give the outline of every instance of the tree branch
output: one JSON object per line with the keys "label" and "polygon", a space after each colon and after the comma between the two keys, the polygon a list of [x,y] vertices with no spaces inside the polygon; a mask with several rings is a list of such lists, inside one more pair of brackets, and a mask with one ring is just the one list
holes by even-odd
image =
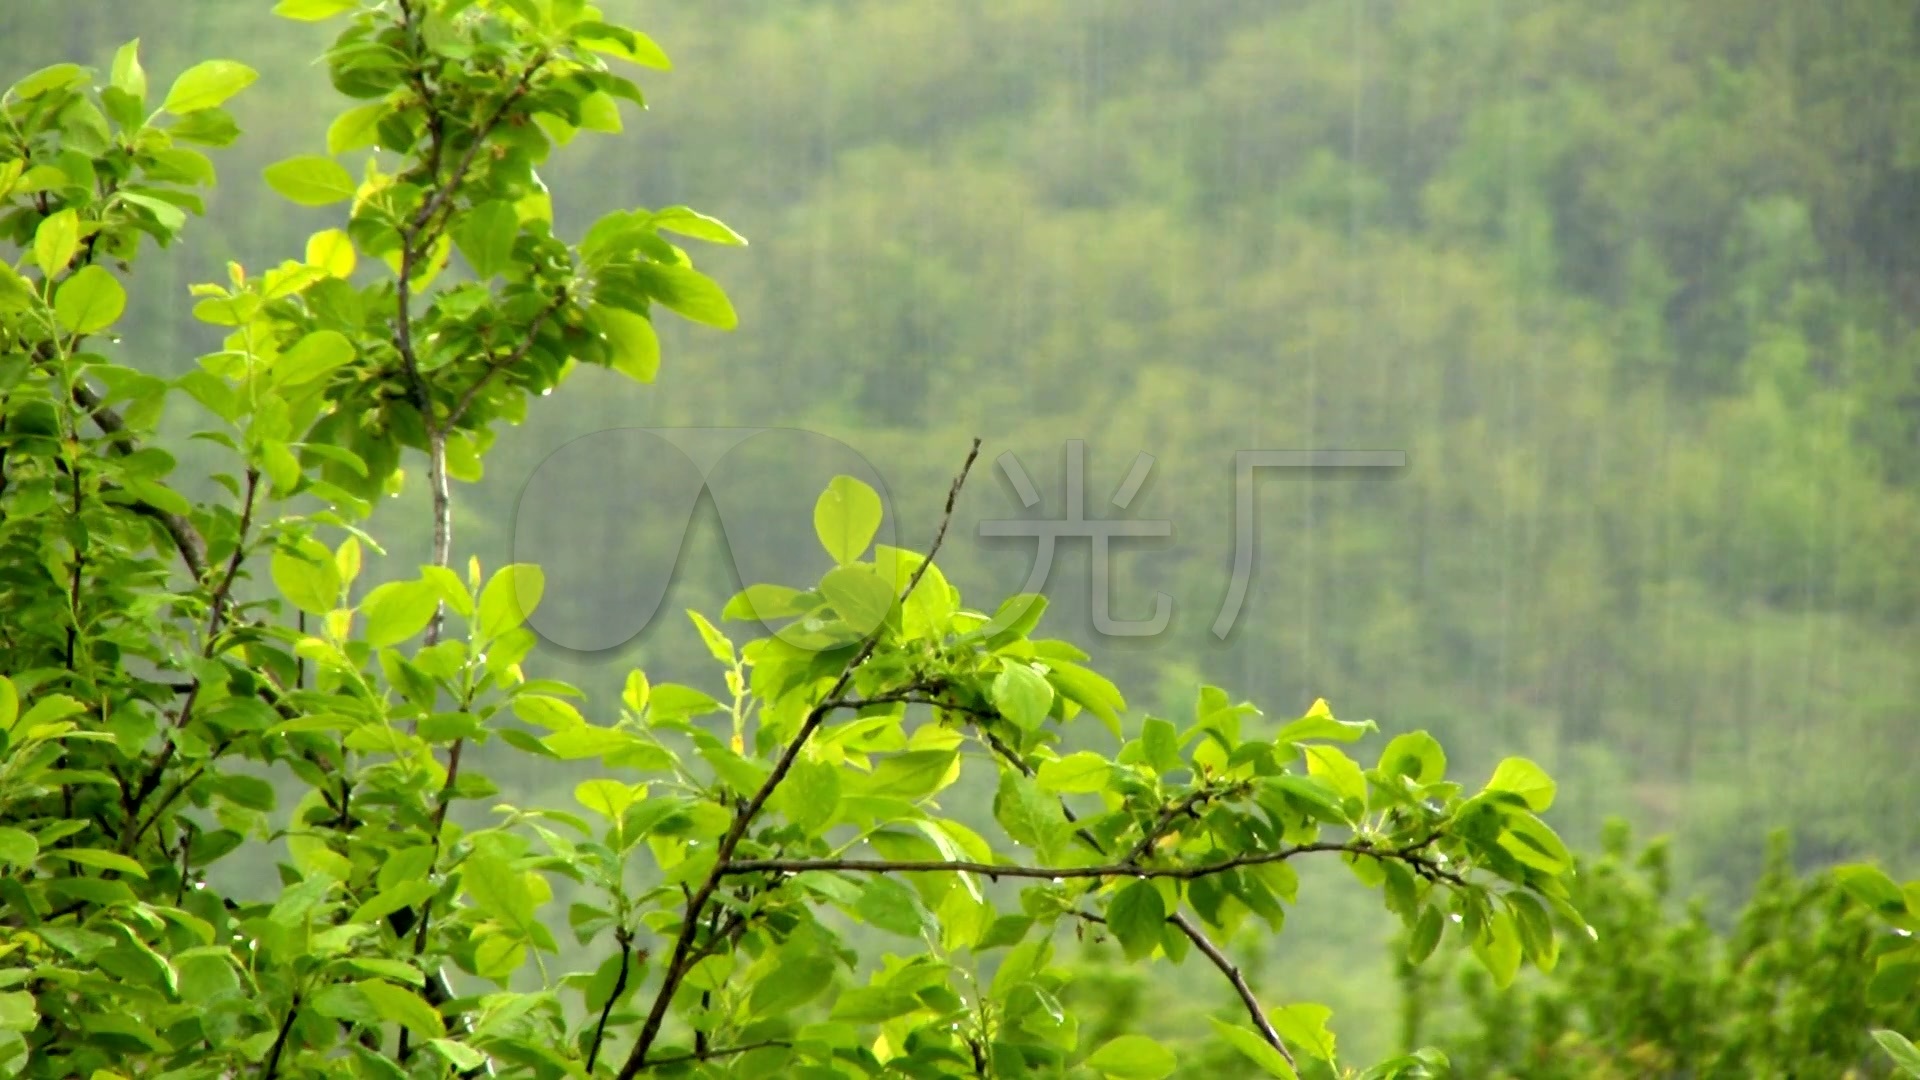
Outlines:
{"label": "tree branch", "polygon": [[974,873],[995,880],[1002,878],[1056,880],[1123,878],[1166,878],[1190,881],[1246,867],[1282,862],[1305,854],[1335,852],[1370,857],[1383,861],[1401,861],[1420,868],[1422,875],[1463,887],[1466,881],[1413,850],[1376,847],[1357,841],[1322,841],[1242,855],[1214,862],[1179,866],[1140,866],[1128,861],[1116,864],[1076,867],[1031,866],[956,860],[786,859],[733,860],[721,863],[715,870],[723,876],[770,872],[796,874],[812,871],[833,871],[874,874],[951,872]]}
{"label": "tree branch", "polygon": [[[1263,1007],[1239,968],[1185,913],[1176,909],[1167,919],[1221,971],[1235,991],[1260,1035],[1291,1066],[1295,1065],[1294,1057],[1266,1016]],[[1030,779],[1036,771],[1009,746],[986,728],[976,725],[984,740],[1004,760]],[[1076,834],[1098,853],[1105,854],[1105,848],[1086,829],[1080,828]],[[1078,820],[1062,799],[1059,806],[1069,822]]]}
{"label": "tree branch", "polygon": [[262,1074],[263,1080],[271,1080],[277,1075],[280,1059],[301,1005],[299,994],[295,993],[290,1002],[287,1013],[279,1029],[266,1059]]}
{"label": "tree branch", "polygon": [[782,1040],[768,1040],[732,1047],[728,1047],[659,1058],[647,1064],[651,1066],[663,1066],[705,1061],[732,1056],[764,1048],[790,1046],[789,1042]]}
{"label": "tree branch", "polygon": [[600,1012],[589,1048],[585,1068],[590,1075],[594,1072],[610,1015],[626,987],[633,958],[632,935],[624,925],[616,930],[616,939],[621,951],[621,962],[615,984]]}
{"label": "tree branch", "polygon": [[490,363],[479,379],[468,388],[450,412],[443,425],[443,430],[452,430],[468,410],[486,385],[502,371],[512,367],[525,358],[536,342],[539,330],[567,302],[567,295],[563,290],[531,320],[524,340],[507,355]]}
{"label": "tree branch", "polygon": [[[142,500],[131,505],[133,510],[156,521],[165,529],[196,583],[204,580],[207,569],[207,544],[197,529],[185,516],[159,508]],[[110,439],[113,447],[120,454],[132,453],[137,447],[132,436],[126,433],[124,420],[113,410],[105,406],[102,398],[83,381],[76,380],[71,391],[73,400],[84,409],[95,423]]]}
{"label": "tree branch", "polygon": [[[826,718],[841,705],[855,670],[870,656],[879,642],[878,626],[843,669],[820,703],[811,709],[765,781],[736,815],[733,823],[716,848],[716,864],[691,898],[660,987],[628,1058],[618,1074],[618,1080],[632,1080],[648,1065],[647,1055],[659,1033],[674,994],[687,971],[702,912],[724,878],[724,872],[753,821],[791,769],[803,747]],[[949,527],[960,491],[978,455],[981,442],[976,436],[948,494],[943,515],[924,561],[916,568],[902,594],[902,601],[911,596],[937,555]]]}

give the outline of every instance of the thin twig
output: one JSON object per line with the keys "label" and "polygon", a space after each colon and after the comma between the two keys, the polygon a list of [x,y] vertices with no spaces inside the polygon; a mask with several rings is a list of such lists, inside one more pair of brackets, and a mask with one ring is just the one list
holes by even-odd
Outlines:
{"label": "thin twig", "polygon": [[[134,503],[132,509],[162,525],[196,582],[203,580],[207,569],[207,542],[187,517],[140,500]],[[138,448],[132,436],[126,433],[124,420],[113,410],[105,406],[102,398],[82,380],[76,380],[71,391],[73,400],[84,408],[97,426],[110,438],[112,447],[124,456]]]}
{"label": "thin twig", "polygon": [[621,962],[615,984],[600,1012],[587,1057],[586,1068],[589,1075],[593,1073],[603,1041],[610,1014],[626,987],[633,958],[632,933],[623,926],[616,929],[616,939],[621,951]]}
{"label": "thin twig", "polygon": [[1242,868],[1287,861],[1305,854],[1332,852],[1371,857],[1383,861],[1400,861],[1422,867],[1424,877],[1428,873],[1451,884],[1463,886],[1467,883],[1456,874],[1439,867],[1423,856],[1399,849],[1375,848],[1363,842],[1318,841],[1271,851],[1255,852],[1209,863],[1169,866],[1141,866],[1130,862],[1093,866],[1031,866],[962,860],[783,859],[728,860],[715,869],[723,876],[770,872],[797,874],[812,871],[827,871],[880,874],[954,872],[978,874],[992,879],[1004,878],[1057,880],[1124,878],[1164,878],[1190,881]]}
{"label": "thin twig", "polygon": [[549,302],[530,322],[525,337],[520,344],[505,356],[490,363],[479,379],[467,389],[455,405],[442,425],[443,430],[452,430],[466,413],[486,385],[500,372],[516,365],[527,356],[537,341],[539,329],[567,302],[567,294],[563,291]]}
{"label": "thin twig", "polygon": [[759,1042],[666,1057],[649,1062],[649,1066],[664,1066],[699,1061],[706,1061],[740,1054],[763,1048],[790,1046],[789,1042],[782,1040],[768,1040]]}
{"label": "thin twig", "polygon": [[289,1008],[268,1054],[262,1073],[263,1080],[270,1080],[277,1075],[280,1059],[301,1005],[299,994],[296,992],[290,1001]]}

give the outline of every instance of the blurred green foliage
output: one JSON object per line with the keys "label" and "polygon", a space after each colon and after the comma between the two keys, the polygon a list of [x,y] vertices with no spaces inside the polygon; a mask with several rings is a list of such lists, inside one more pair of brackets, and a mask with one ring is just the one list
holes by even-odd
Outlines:
{"label": "blurred green foliage", "polygon": [[1776,1076],[1882,1077],[1896,1075],[1868,1033],[1877,1028],[1920,1032],[1920,1002],[1911,985],[1880,985],[1878,954],[1901,940],[1826,873],[1796,874],[1785,834],[1773,836],[1765,871],[1734,918],[1716,918],[1698,899],[1677,910],[1667,844],[1657,841],[1635,850],[1624,823],[1615,823],[1598,858],[1582,861],[1573,892],[1595,936],[1570,935],[1555,969],[1497,989],[1464,962],[1458,950],[1446,950],[1424,967],[1401,964],[1404,1000],[1403,1038],[1445,1046],[1460,1076],[1552,1080],[1673,1076],[1706,1078]]}

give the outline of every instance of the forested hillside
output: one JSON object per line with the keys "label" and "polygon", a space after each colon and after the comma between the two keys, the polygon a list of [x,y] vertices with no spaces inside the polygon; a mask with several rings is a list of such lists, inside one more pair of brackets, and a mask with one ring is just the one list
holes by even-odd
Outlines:
{"label": "forested hillside", "polygon": [[[602,1],[655,36],[678,66],[648,83],[656,111],[625,111],[550,174],[563,233],[621,206],[697,203],[751,240],[705,259],[741,316],[732,335],[665,333],[675,375],[649,387],[587,369],[594,391],[536,416],[460,497],[489,567],[518,559],[548,566],[543,664],[609,700],[633,662],[667,673],[701,658],[680,613],[817,556],[788,534],[832,474],[867,468],[900,502],[903,535],[925,533],[967,437],[985,438],[983,469],[942,565],[968,591],[1018,592],[1034,545],[976,536],[979,519],[1063,520],[1064,440],[1085,439],[1087,514],[1172,521],[1167,540],[1115,542],[1113,617],[1144,620],[1167,593],[1173,622],[1151,638],[1095,634],[1085,541],[1066,541],[1048,582],[1050,628],[1085,643],[1137,705],[1186,715],[1196,676],[1292,717],[1322,695],[1394,732],[1426,727],[1454,748],[1459,771],[1485,774],[1498,747],[1528,753],[1560,779],[1559,828],[1583,846],[1613,813],[1675,838],[1679,880],[1725,917],[1762,871],[1768,828],[1790,827],[1803,866],[1873,854],[1910,871],[1920,850],[1912,745],[1920,725],[1920,65],[1920,4],[1909,2],[1454,0]],[[224,178],[205,221],[134,289],[125,362],[172,375],[219,339],[186,317],[185,285],[298,251],[326,216],[290,208],[256,180],[266,164],[325,143],[332,91],[313,57],[327,40],[242,1],[13,0],[0,9],[0,85],[61,58],[99,66],[137,35],[157,71],[216,47],[263,72],[234,113],[250,138],[213,156]],[[1358,1048],[1394,1043],[1386,940],[1322,909],[1278,960],[1324,984]],[[1263,476],[1253,583],[1231,634],[1212,633],[1234,567],[1234,453],[1240,449],[1404,450],[1404,469]],[[748,442],[714,472],[716,518],[641,511],[665,492],[697,491],[656,442],[609,429],[676,426],[805,429]],[[427,544],[417,480],[394,506],[391,554],[369,576],[406,575]],[[1032,509],[985,464],[1012,452],[1044,498]],[[1108,501],[1144,452],[1152,473],[1124,510]],[[528,788],[574,783],[572,773],[514,777]]]}

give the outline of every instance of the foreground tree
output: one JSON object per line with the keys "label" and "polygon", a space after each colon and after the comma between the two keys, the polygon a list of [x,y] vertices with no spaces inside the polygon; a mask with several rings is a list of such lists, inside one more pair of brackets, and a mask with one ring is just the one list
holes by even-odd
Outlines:
{"label": "foreground tree", "polygon": [[[1555,787],[1532,762],[1508,758],[1477,793],[1447,778],[1443,750],[1423,732],[1394,737],[1367,767],[1340,748],[1373,730],[1317,705],[1277,731],[1254,731],[1258,710],[1205,686],[1189,719],[1127,718],[1123,696],[1068,643],[1034,637],[1046,603],[1035,595],[970,609],[933,562],[979,444],[969,452],[925,555],[871,543],[881,519],[875,493],[842,476],[819,499],[814,528],[834,567],[812,585],[748,587],[720,615],[761,632],[741,647],[694,615],[719,671],[718,694],[629,674],[619,708],[581,709],[575,687],[526,675],[540,570],[456,560],[452,483],[475,479],[496,433],[585,362],[653,379],[656,307],[723,329],[735,323],[726,295],[667,236],[740,244],[731,228],[684,207],[610,213],[573,243],[556,236],[538,164],[581,130],[613,130],[638,88],[607,61],[666,67],[652,41],[570,0],[282,0],[288,18],[350,20],[324,59],[334,87],[356,103],[331,124],[326,151],[270,166],[263,179],[295,204],[347,208],[296,260],[195,288],[195,317],[228,331],[220,349],[171,382],[105,352],[127,298],[116,272],[178,236],[215,172],[199,149],[236,136],[223,104],[255,78],[244,64],[209,60],[178,75],[154,108],[135,44],[120,50],[105,83],[75,64],[43,69],[5,92],[0,221],[20,255],[0,265],[0,863],[0,1070],[28,1077],[562,1076],[1167,1076],[1172,1054],[1137,1033],[1086,1046],[1059,1003],[1061,930],[1110,936],[1133,958],[1210,964],[1241,1005],[1217,1034],[1271,1076],[1337,1067],[1325,1008],[1261,999],[1221,943],[1251,918],[1281,930],[1298,857],[1342,858],[1404,922],[1423,956],[1453,927],[1500,982],[1557,957],[1556,928],[1585,928],[1568,901],[1569,854],[1542,819]],[[488,827],[463,829],[454,806],[498,794],[462,753],[488,739],[534,757],[598,761],[607,775],[578,786],[575,808],[495,806]],[[414,576],[361,587],[371,500],[399,489],[408,456],[419,455],[430,497],[432,557]],[[173,389],[203,409],[225,497],[196,503],[168,482],[176,461],[152,436]],[[278,887],[226,892],[207,883],[215,864],[258,858],[284,839]],[[558,878],[578,896],[565,917],[595,965],[563,973],[548,910]],[[973,773],[992,778],[992,814],[969,826],[941,807],[940,794]],[[1432,1075],[1445,1058],[1430,1049],[1375,1067],[1369,1077]],[[862,956],[845,920],[900,938],[905,955]],[[297,780],[290,820],[283,818],[265,766]]]}

